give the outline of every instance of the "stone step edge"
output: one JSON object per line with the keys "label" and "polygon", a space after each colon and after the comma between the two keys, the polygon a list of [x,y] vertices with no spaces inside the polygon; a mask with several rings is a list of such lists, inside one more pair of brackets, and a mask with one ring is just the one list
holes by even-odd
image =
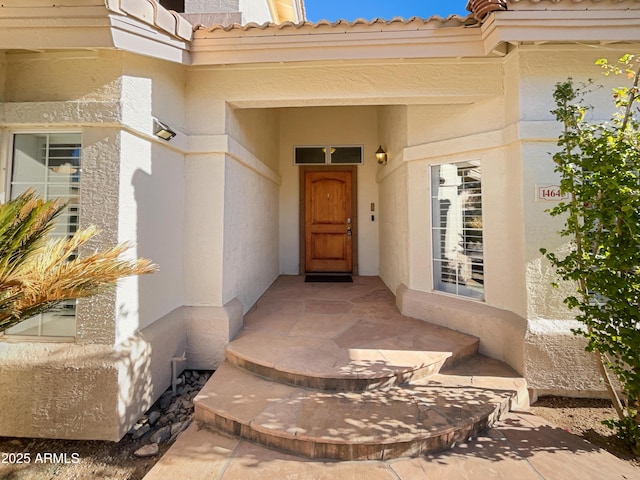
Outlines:
{"label": "stone step edge", "polygon": [[258,363],[248,358],[228,347],[225,352],[225,357],[228,362],[250,373],[278,382],[294,386],[319,390],[352,392],[372,390],[405,384],[433,375],[450,368],[478,354],[479,342],[475,342],[471,346],[457,352],[443,352],[440,358],[427,365],[423,364],[410,367],[398,367],[395,373],[373,375],[366,377],[334,376],[330,377],[303,373],[298,373],[280,369],[276,366],[270,366]]}
{"label": "stone step edge", "polygon": [[[438,382],[394,388],[387,392],[373,393],[379,395],[397,397],[396,390],[407,392],[402,397],[419,399],[425,396],[440,396],[443,389],[454,391],[463,388],[472,388],[482,395],[486,389],[494,394],[474,406],[465,417],[450,417],[448,411],[441,411],[436,403],[432,408],[438,415],[449,420],[438,425],[437,430],[431,430],[427,418],[416,422],[416,431],[400,432],[390,436],[373,431],[365,437],[345,439],[338,435],[327,437],[321,432],[314,434],[300,431],[287,419],[281,424],[275,416],[273,422],[256,421],[255,417],[261,410],[248,414],[236,400],[235,390],[246,380],[250,382],[243,387],[249,394],[254,391],[267,392],[267,398],[281,398],[284,406],[291,398],[309,395],[314,396],[320,391],[283,385],[277,390],[278,383],[268,379],[262,379],[229,363],[222,366],[198,397],[194,399],[196,421],[220,432],[240,437],[282,451],[311,458],[325,458],[339,460],[358,460],[402,457],[419,455],[449,448],[457,442],[467,440],[494,423],[517,402],[520,388],[503,387],[497,388],[467,385],[443,385]],[[340,398],[344,392],[324,393],[327,398]],[[380,418],[385,417],[385,402],[379,405]],[[367,392],[353,393],[356,403],[359,395],[370,396]],[[272,384],[276,390],[270,395],[268,384]],[[332,410],[330,403],[324,402],[325,407]],[[231,391],[224,386],[231,381]],[[281,426],[273,428],[269,423]],[[236,374],[240,383],[235,383]],[[226,395],[227,401],[220,402]],[[211,387],[211,393],[205,390]]]}
{"label": "stone step edge", "polygon": [[247,423],[220,415],[204,405],[196,405],[195,420],[201,426],[250,441],[272,449],[291,454],[312,458],[346,461],[383,460],[406,457],[416,457],[449,449],[459,443],[466,442],[492,426],[509,411],[511,402],[515,392],[493,405],[493,409],[483,415],[469,418],[465,423],[447,427],[435,432],[426,433],[410,440],[395,440],[390,438],[374,442],[352,443],[300,437],[280,431],[264,428],[255,428],[252,422]]}

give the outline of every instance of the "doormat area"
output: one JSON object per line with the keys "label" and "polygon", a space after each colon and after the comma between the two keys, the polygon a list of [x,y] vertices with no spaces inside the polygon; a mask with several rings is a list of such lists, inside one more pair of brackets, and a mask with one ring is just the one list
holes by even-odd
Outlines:
{"label": "doormat area", "polygon": [[353,281],[351,275],[305,275],[305,282],[313,282],[336,283],[352,283]]}

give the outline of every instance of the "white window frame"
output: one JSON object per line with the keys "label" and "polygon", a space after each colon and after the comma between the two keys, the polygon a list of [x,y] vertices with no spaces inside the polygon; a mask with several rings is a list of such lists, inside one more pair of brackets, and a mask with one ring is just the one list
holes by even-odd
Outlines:
{"label": "white window frame", "polygon": [[[364,165],[364,145],[360,144],[339,144],[341,145],[332,144],[330,145],[293,145],[293,164],[296,166],[310,166],[333,165]],[[360,162],[352,163],[332,163],[331,160],[331,149],[341,148],[360,148]],[[324,163],[296,163],[296,150],[299,148],[319,148],[324,150],[325,159]]]}
{"label": "white window frame", "polygon": [[[485,204],[483,192],[484,183],[482,179],[482,162],[479,160],[458,160],[460,161],[444,162],[429,165],[429,200],[430,222],[429,228],[431,237],[431,270],[432,292],[447,295],[462,299],[484,302],[486,294],[486,286],[484,282],[485,273],[484,218]],[[450,284],[456,286],[448,289],[439,286],[445,283],[438,279],[438,274],[440,267],[436,265],[444,263],[442,258],[436,258],[436,248],[439,248],[441,244],[435,242],[436,231],[440,231],[442,227],[436,227],[435,222],[440,220],[440,214],[436,215],[434,200],[438,200],[437,194],[434,191],[434,181],[433,177],[434,167],[441,167],[444,165],[452,165],[461,166],[465,164],[475,165],[480,169],[481,209],[482,226],[478,229],[482,238],[482,271],[483,281],[481,290],[461,285],[458,281]],[[473,262],[469,264],[468,268],[473,269]]]}
{"label": "white window frame", "polygon": [[[14,147],[16,135],[45,135],[49,136],[59,134],[77,134],[80,138],[79,148],[81,153],[80,158],[80,173],[82,170],[82,152],[83,148],[82,137],[82,131],[79,129],[20,129],[8,131],[9,140],[4,155],[3,162],[5,166],[4,191],[3,202],[12,198],[13,180]],[[77,312],[77,302],[76,300],[75,319],[75,332],[73,336],[31,335],[6,333],[6,331],[0,332],[0,340],[11,342],[35,341],[46,342],[57,342],[66,343],[75,341],[77,333],[77,325],[78,321]],[[78,197],[78,209],[77,214],[79,227],[81,215],[82,193],[82,176],[78,184],[79,188]],[[42,331],[42,318],[38,323],[39,331]]]}

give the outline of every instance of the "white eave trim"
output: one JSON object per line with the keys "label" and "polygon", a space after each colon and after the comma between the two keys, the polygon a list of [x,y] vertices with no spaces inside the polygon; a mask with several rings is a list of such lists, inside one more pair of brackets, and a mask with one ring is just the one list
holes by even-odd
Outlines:
{"label": "white eave trim", "polygon": [[49,18],[45,17],[23,18],[8,18],[0,17],[0,50],[18,49],[23,50],[81,49],[116,48],[134,53],[179,63],[190,64],[189,42],[172,36],[129,16],[125,16],[114,13],[109,13],[102,7],[95,15],[91,16]]}
{"label": "white eave trim", "polygon": [[120,49],[139,54],[170,61],[177,63],[187,64],[191,63],[190,52],[189,54],[190,45],[187,41],[180,39],[159,31],[135,19],[111,14],[111,34],[114,47]]}
{"label": "white eave trim", "polygon": [[490,15],[482,26],[483,35],[485,46],[485,52],[492,52],[499,44],[528,42],[543,43],[555,42],[560,43],[593,42],[613,43],[618,42],[635,42],[640,41],[640,10],[556,10],[530,11],[518,11],[498,12]]}
{"label": "white eave trim", "polygon": [[239,31],[236,35],[230,32],[219,33],[200,30],[195,32],[191,47],[193,65],[205,65],[346,60],[370,60],[396,58],[412,59],[419,58],[483,57],[485,53],[480,28],[463,28],[417,29],[402,29],[394,31],[379,31],[372,30],[355,32],[346,30],[318,33],[276,33],[272,30],[255,33]]}

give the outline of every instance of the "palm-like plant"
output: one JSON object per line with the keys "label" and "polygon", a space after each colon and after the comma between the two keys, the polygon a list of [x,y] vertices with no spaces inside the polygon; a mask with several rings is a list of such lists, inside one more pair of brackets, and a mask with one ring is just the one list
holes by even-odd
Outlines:
{"label": "palm-like plant", "polygon": [[75,252],[99,232],[94,226],[79,231],[69,238],[52,239],[48,236],[55,224],[55,220],[65,208],[65,204],[57,200],[44,201],[30,189],[15,199],[0,205],[0,332],[5,330],[33,316],[50,310],[64,301],[89,296],[103,292],[113,285],[119,278],[154,272],[158,268],[147,259],[127,260],[119,259],[120,255],[131,247],[128,243],[123,243],[111,248],[99,251],[87,256],[75,258]]}

